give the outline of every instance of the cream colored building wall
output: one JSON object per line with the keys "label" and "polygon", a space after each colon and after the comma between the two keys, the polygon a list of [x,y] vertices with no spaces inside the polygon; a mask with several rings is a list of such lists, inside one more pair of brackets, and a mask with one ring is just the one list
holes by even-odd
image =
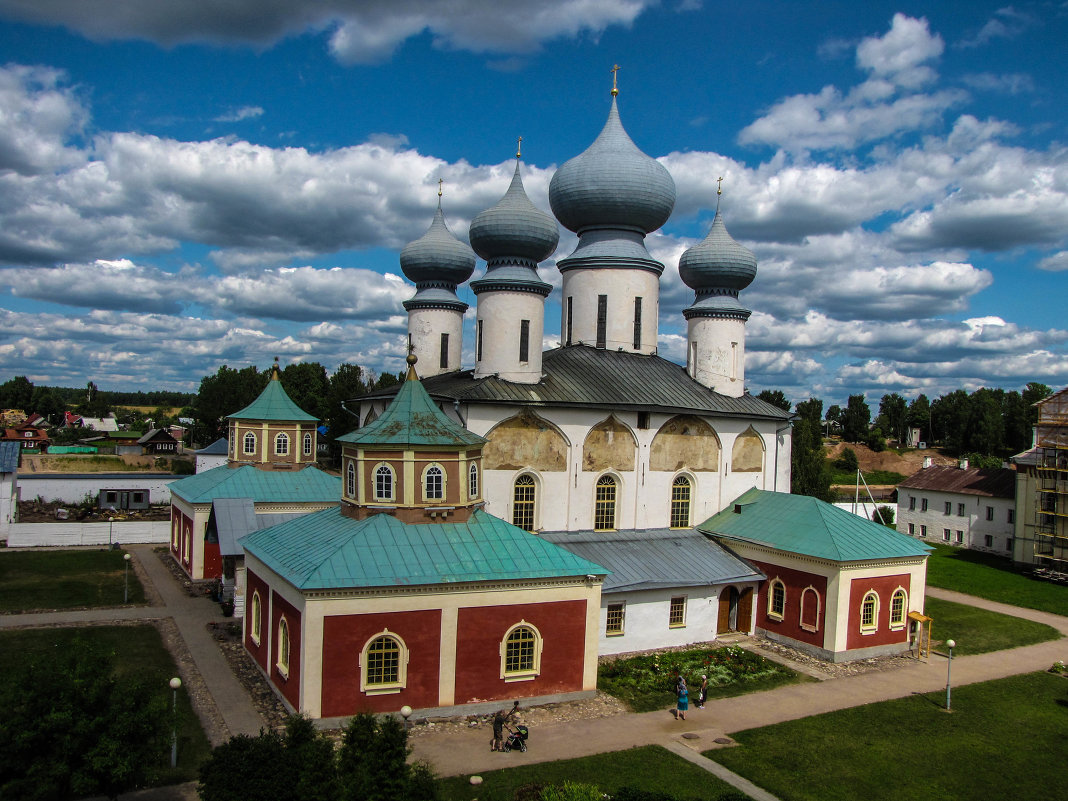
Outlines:
{"label": "cream colored building wall", "polygon": [[[637,269],[569,269],[563,273],[562,293],[561,342],[567,342],[567,299],[572,298],[572,344],[584,343],[594,347],[597,342],[598,295],[607,295],[606,350],[655,354],[658,346],[659,276],[650,271]],[[634,300],[642,297],[642,328],[640,348],[635,350],[633,346],[634,322]]]}
{"label": "cream colored building wall", "polygon": [[[413,309],[408,314],[408,330],[418,363],[419,375],[425,378],[446,372],[459,370],[461,365],[463,312],[445,309]],[[447,368],[440,368],[440,336],[443,332],[448,334]]]}
{"label": "cream colored building wall", "polygon": [[[597,673],[597,622],[600,605],[600,581],[564,579],[559,581],[506,582],[456,587],[405,588],[395,591],[389,588],[344,593],[310,592],[303,607],[302,628],[301,711],[315,717],[321,717],[323,633],[325,619],[330,616],[343,615],[441,610],[441,656],[439,670],[439,696],[441,705],[455,704],[455,667],[457,624],[460,609],[492,606],[584,600],[587,608],[585,657],[583,668],[583,690],[595,690]],[[280,579],[268,571],[272,590]],[[295,605],[292,590],[280,593]],[[262,577],[265,566],[254,567],[249,567]],[[544,636],[551,637],[551,632],[543,632]]]}
{"label": "cream colored building wall", "polygon": [[[475,335],[476,358],[478,346],[478,325],[482,324],[482,359],[476,363],[474,376],[478,378],[496,374],[502,379],[519,383],[536,383],[541,379],[544,330],[544,298],[535,292],[489,291],[478,295]],[[529,320],[528,361],[519,361],[521,320]]]}
{"label": "cream colored building wall", "polygon": [[703,317],[693,317],[688,322],[688,344],[687,367],[688,374],[701,384],[730,397],[739,397],[744,394],[745,340],[745,322],[741,320]]}
{"label": "cream colored building wall", "polygon": [[[836,613],[833,644],[828,649],[837,652],[846,650],[849,630],[850,596],[852,582],[856,579],[872,578],[905,574],[909,576],[909,583],[901,582],[902,586],[908,594],[908,606],[905,612],[924,612],[926,580],[926,558],[916,558],[896,561],[853,563],[843,567],[836,582]],[[880,595],[880,616],[891,598]]]}

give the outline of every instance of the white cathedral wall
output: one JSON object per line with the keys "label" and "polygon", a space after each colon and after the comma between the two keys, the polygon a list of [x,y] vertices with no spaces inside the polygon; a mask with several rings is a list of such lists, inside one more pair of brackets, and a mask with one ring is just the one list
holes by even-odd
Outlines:
{"label": "white cathedral wall", "polygon": [[688,322],[688,344],[687,367],[688,374],[701,384],[730,397],[741,397],[744,393],[745,325],[743,320],[700,317],[693,317]]}
{"label": "white cathedral wall", "polygon": [[[544,298],[535,292],[516,292],[490,291],[478,296],[476,330],[476,356],[478,345],[477,339],[479,325],[482,325],[482,359],[476,362],[475,378],[498,374],[502,379],[519,383],[535,383],[541,379],[544,330]],[[520,362],[520,332],[523,319],[529,321],[528,361]]]}
{"label": "white cathedral wall", "polygon": [[[691,505],[691,525],[696,525],[716,513],[751,487],[789,492],[790,447],[788,432],[779,435],[778,458],[776,463],[776,421],[757,421],[747,418],[702,417],[716,430],[721,446],[718,471],[698,472],[685,469],[674,472],[649,470],[651,444],[660,427],[675,416],[662,413],[650,414],[649,428],[638,430],[636,412],[617,412],[616,419],[630,428],[637,442],[633,467],[629,470],[587,471],[582,469],[583,444],[590,429],[610,416],[607,410],[537,408],[535,413],[558,428],[568,442],[566,471],[535,471],[519,464],[509,470],[484,470],[483,491],[489,513],[511,522],[513,483],[521,473],[532,473],[537,483],[535,529],[549,531],[592,529],[597,480],[608,471],[618,480],[616,529],[668,528],[670,521],[671,484],[680,473],[689,477],[694,487]],[[730,458],[736,438],[752,426],[764,441],[763,466],[759,472],[738,473],[731,470]],[[520,407],[471,405],[462,411],[469,430],[485,437],[496,424],[517,414]],[[445,411],[455,416],[451,407]]]}
{"label": "white cathedral wall", "polygon": [[[572,298],[572,344],[584,343],[593,346],[597,343],[598,295],[607,295],[606,349],[651,354],[657,351],[658,321],[659,277],[650,271],[634,269],[587,269],[564,271],[562,289],[561,342],[567,342],[567,299]],[[640,348],[633,348],[635,298],[642,300],[641,318],[642,324]]]}
{"label": "white cathedral wall", "polygon": [[[463,313],[455,310],[441,309],[415,309],[409,312],[408,330],[418,363],[419,376],[428,377],[451,371],[458,370],[461,366]],[[442,332],[449,335],[447,358],[448,367],[440,368],[441,339]]]}

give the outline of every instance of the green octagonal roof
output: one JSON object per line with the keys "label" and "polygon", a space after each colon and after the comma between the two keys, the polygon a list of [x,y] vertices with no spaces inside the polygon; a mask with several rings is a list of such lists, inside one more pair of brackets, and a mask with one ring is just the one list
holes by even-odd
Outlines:
{"label": "green octagonal roof", "polygon": [[228,419],[277,421],[315,422],[319,419],[304,411],[290,398],[281,385],[277,365],[274,366],[272,376],[263,392],[253,402],[243,409],[235,413],[228,415]]}

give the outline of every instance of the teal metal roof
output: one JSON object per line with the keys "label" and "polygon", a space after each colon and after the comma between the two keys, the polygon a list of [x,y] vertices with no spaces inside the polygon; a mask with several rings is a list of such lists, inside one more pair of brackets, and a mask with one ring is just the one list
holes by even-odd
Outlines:
{"label": "teal metal roof", "polygon": [[475,512],[467,522],[406,524],[389,515],[379,514],[359,521],[342,515],[339,509],[328,509],[250,534],[239,541],[243,548],[300,590],[407,585],[427,585],[463,582],[597,575],[607,575],[607,569],[480,510]]}
{"label": "teal metal roof", "polygon": [[264,390],[255,401],[243,409],[233,414],[228,415],[228,419],[235,419],[277,421],[317,422],[318,418],[305,412],[291,400],[282,387],[277,371],[275,371]]}
{"label": "teal metal roof", "polygon": [[763,545],[781,550],[839,562],[864,561],[887,558],[927,556],[931,548],[885,526],[872,522],[812,497],[750,489],[720,512],[695,528],[715,537]]}
{"label": "teal metal roof", "polygon": [[248,465],[235,468],[222,465],[210,470],[172,482],[169,486],[171,493],[190,503],[208,503],[220,498],[249,498],[258,503],[291,503],[295,502],[318,503],[340,503],[341,481],[339,477],[330,475],[312,466],[292,471],[264,471]]}
{"label": "teal metal roof", "polygon": [[479,446],[488,440],[466,429],[446,416],[431,399],[416,376],[413,365],[409,370],[408,376],[393,400],[380,417],[368,426],[337,438],[337,441],[369,446],[392,448],[425,447],[456,447]]}

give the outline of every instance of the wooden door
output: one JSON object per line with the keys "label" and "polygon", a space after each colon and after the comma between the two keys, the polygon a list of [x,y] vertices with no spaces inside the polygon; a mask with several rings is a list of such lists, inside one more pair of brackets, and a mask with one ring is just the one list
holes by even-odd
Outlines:
{"label": "wooden door", "polygon": [[719,599],[717,634],[722,634],[730,631],[730,598],[733,588],[729,588],[721,591]]}
{"label": "wooden door", "polygon": [[739,599],[737,615],[737,629],[745,633],[751,633],[753,592],[752,588],[747,588],[741,594]]}

